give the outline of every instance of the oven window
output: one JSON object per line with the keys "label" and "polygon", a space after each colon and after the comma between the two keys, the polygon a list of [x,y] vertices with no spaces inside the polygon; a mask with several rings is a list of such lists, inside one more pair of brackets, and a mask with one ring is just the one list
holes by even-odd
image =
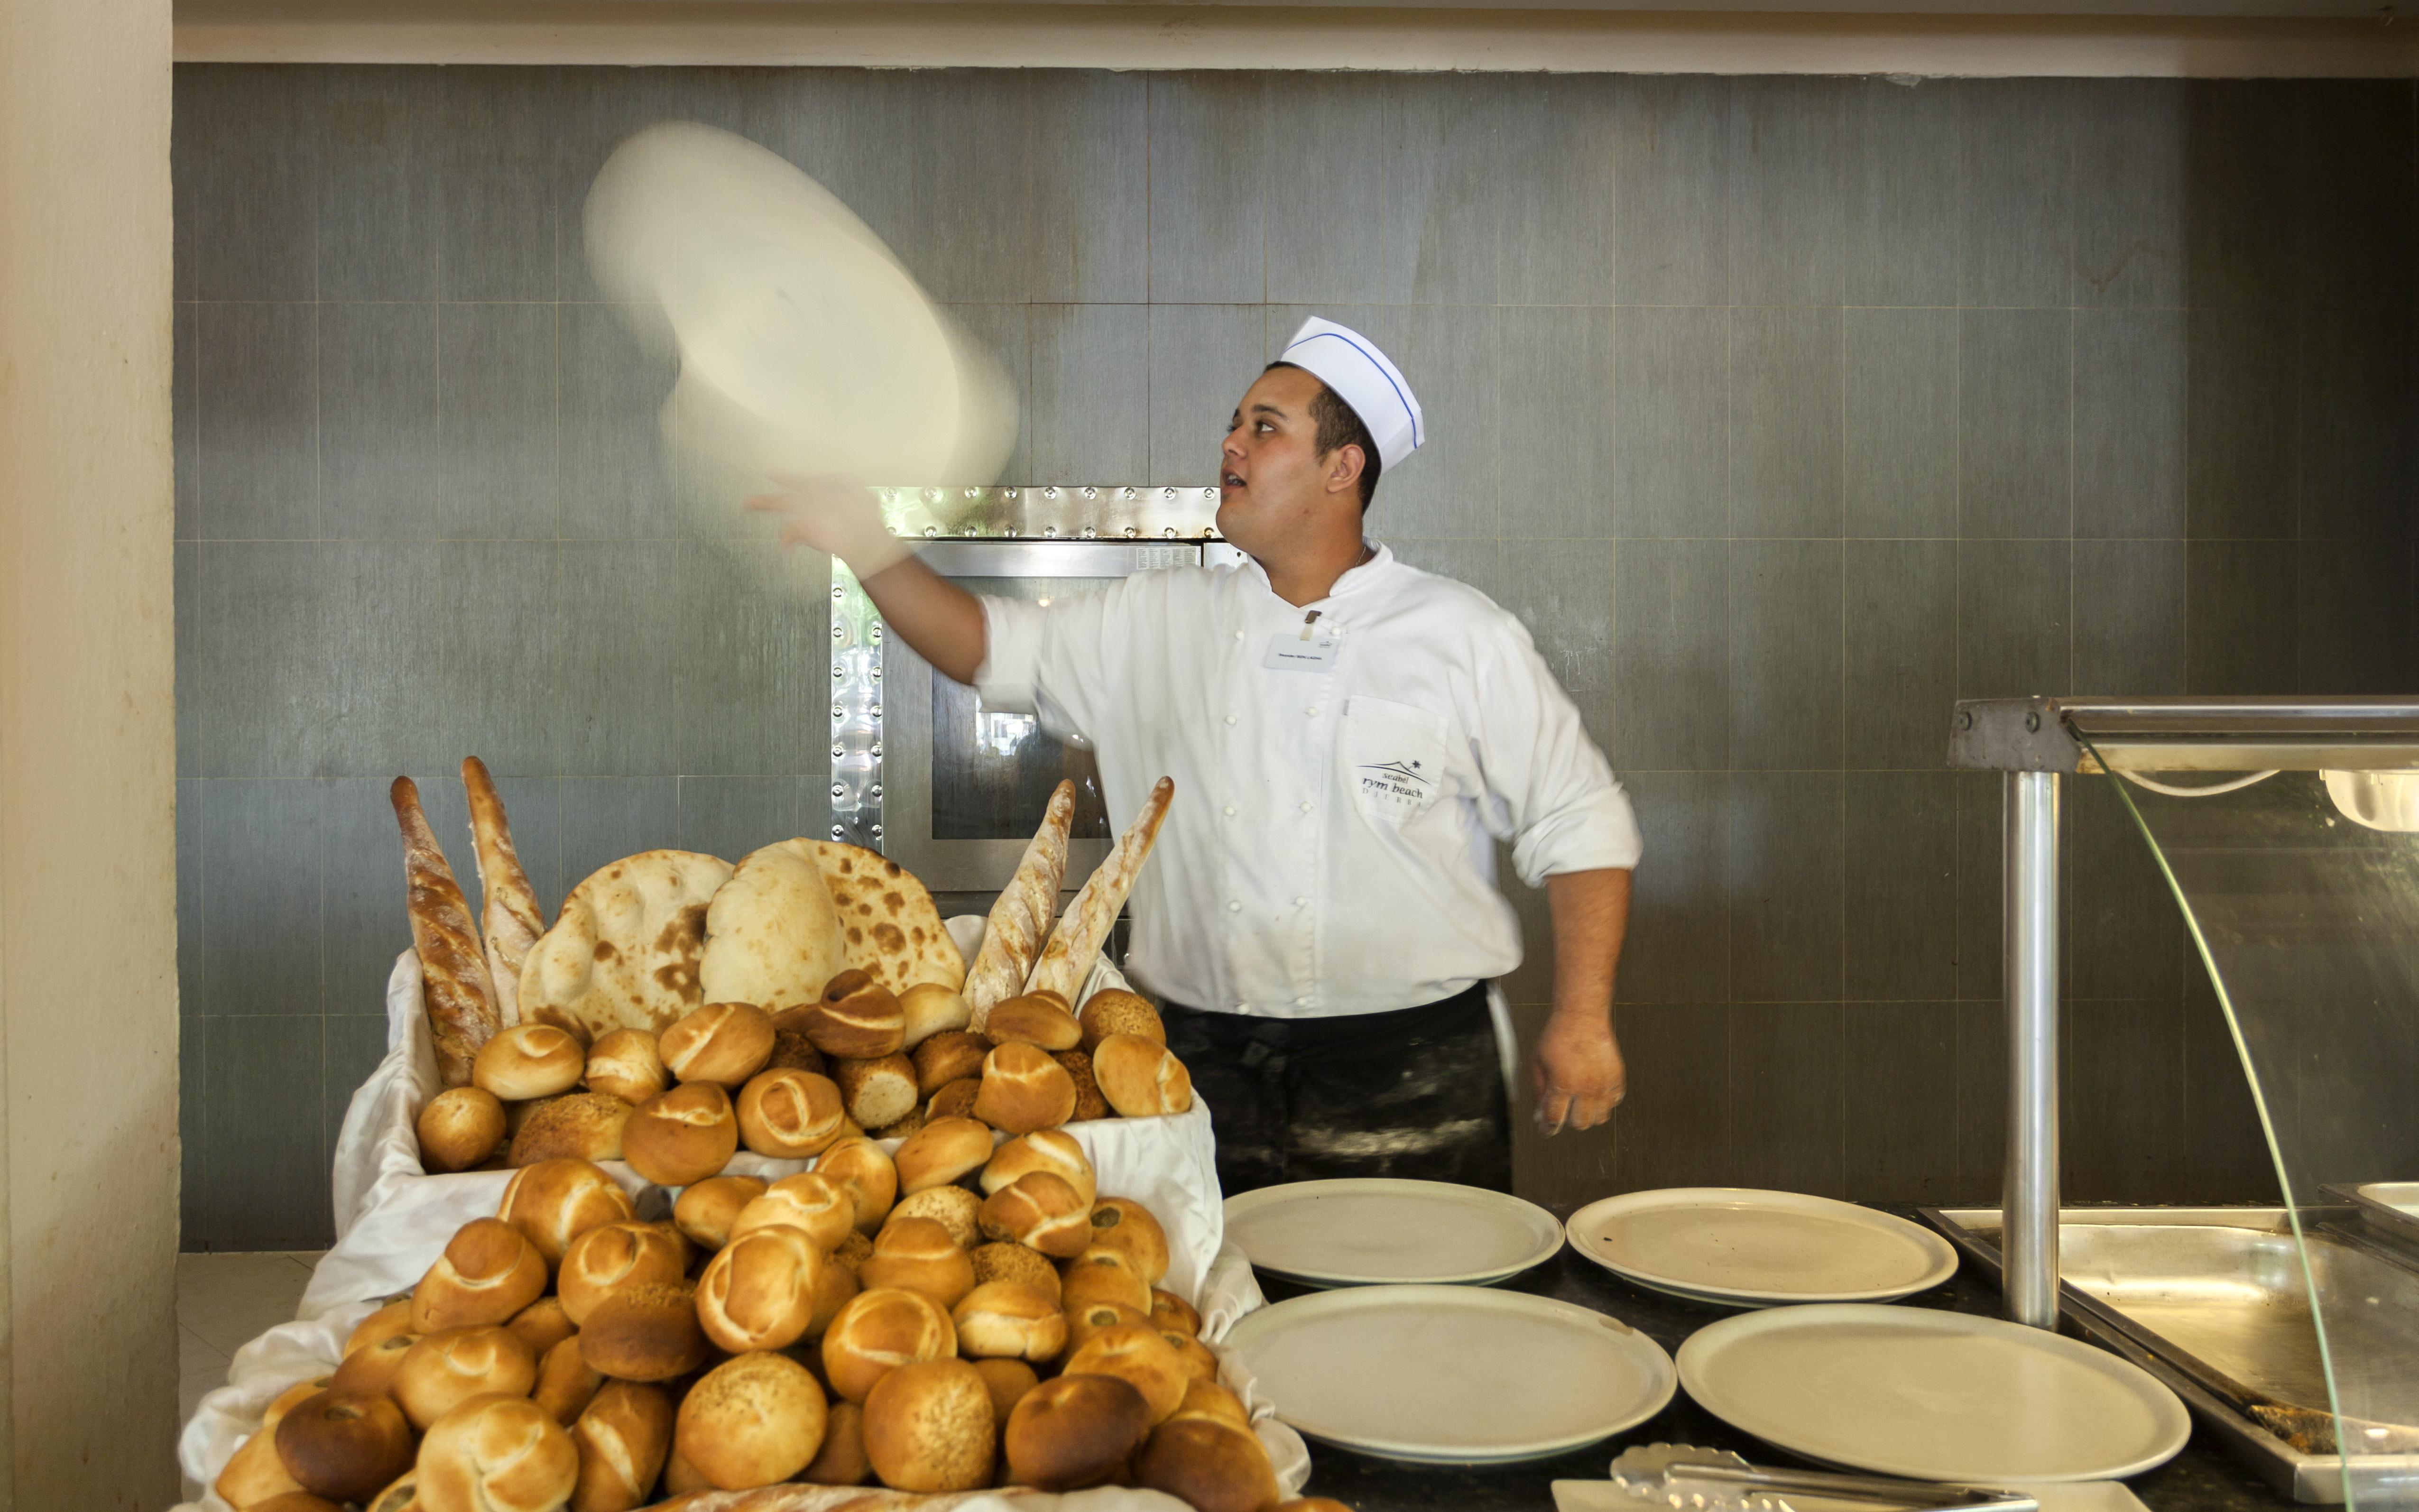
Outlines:
{"label": "oven window", "polygon": [[[1065,745],[1042,732],[1034,717],[984,709],[976,690],[936,674],[932,679],[932,840],[1028,840],[1039,826],[1052,793],[1062,779],[1075,782],[1076,801],[1071,834],[1077,839],[1112,837],[1094,761],[1089,750]],[[1103,589],[1104,579],[953,579],[974,593],[1041,602]]]}

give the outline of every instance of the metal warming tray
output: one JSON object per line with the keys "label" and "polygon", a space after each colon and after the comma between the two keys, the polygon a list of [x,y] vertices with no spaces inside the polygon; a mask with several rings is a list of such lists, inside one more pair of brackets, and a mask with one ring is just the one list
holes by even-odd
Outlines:
{"label": "metal warming tray", "polygon": [[[2348,1471],[2353,1495],[2400,1489],[2419,1443],[2419,1270],[2353,1235],[2323,1226],[2305,1235],[2312,1276],[2306,1279],[2285,1209],[2068,1208],[2059,1213],[2060,1311],[2082,1334],[2150,1369],[2280,1492],[2304,1503],[2341,1503]],[[2365,1404],[2394,1421],[2353,1424],[2365,1450],[2339,1459],[2328,1389],[2310,1311],[2310,1280],[2331,1295],[2370,1299],[2356,1315],[2330,1315],[2331,1327],[2372,1330],[2361,1345],[2366,1358],[2409,1360],[2411,1372],[2402,1381],[2370,1384]],[[2003,1215],[1996,1209],[1924,1210],[1922,1214],[1978,1263],[1996,1272]]]}

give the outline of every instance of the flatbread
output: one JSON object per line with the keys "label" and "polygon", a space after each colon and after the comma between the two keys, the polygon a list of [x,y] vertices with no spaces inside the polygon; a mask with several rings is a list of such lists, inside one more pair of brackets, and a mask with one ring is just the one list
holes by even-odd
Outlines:
{"label": "flatbread", "polygon": [[709,902],[732,874],[732,866],[716,856],[658,849],[615,861],[580,883],[565,900],[561,915],[523,962],[519,1001],[523,1021],[574,1027],[592,1038],[615,1028],[633,1027],[657,1034],[703,1002],[701,975]]}
{"label": "flatbread", "polygon": [[832,841],[811,842],[827,888],[841,923],[848,967],[863,970],[894,994],[917,984],[937,983],[958,991],[964,983],[965,964],[923,885],[897,863],[869,850]]}
{"label": "flatbread", "polygon": [[748,1002],[774,1013],[819,1000],[826,983],[849,965],[840,917],[823,875],[814,841],[793,839],[763,847],[744,858],[710,903],[701,979],[706,1002]]}

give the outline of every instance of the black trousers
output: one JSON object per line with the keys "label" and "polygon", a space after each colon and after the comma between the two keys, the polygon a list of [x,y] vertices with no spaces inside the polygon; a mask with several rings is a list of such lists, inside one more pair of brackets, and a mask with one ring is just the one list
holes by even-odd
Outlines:
{"label": "black trousers", "polygon": [[1162,1011],[1170,1048],[1184,1063],[1213,1117],[1220,1183],[1227,1195],[1289,1181],[1326,1178],[1394,1177],[1449,1181],[1509,1192],[1511,1187],[1510,1114],[1484,983],[1438,1003],[1389,1012],[1295,1020],[1263,1018],[1168,1005]]}

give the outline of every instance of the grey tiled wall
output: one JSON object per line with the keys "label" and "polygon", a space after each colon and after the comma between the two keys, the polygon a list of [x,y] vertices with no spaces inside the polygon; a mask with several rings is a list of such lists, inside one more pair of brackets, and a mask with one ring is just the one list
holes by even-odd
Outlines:
{"label": "grey tiled wall", "polygon": [[[579,195],[614,140],[665,116],[724,124],[789,155],[845,198],[1020,376],[1026,400],[1014,480],[1201,483],[1239,389],[1312,308],[1368,330],[1420,386],[1434,440],[1380,489],[1371,526],[1413,562],[1471,580],[1523,616],[1634,792],[1649,841],[1618,1011],[1635,1090],[1611,1129],[1521,1149],[1523,1185],[1546,1197],[1709,1180],[1882,1199],[1984,1199],[1995,1193],[2000,1088],[1995,780],[1943,769],[1945,714],[1955,696],[2042,691],[2407,691],[2412,661],[2412,85],[2378,84],[567,69],[183,67],[177,74],[177,623],[187,1246],[294,1248],[327,1237],[326,1161],[346,1099],[382,1049],[381,980],[408,936],[386,781],[418,777],[447,839],[462,835],[458,756],[489,760],[548,902],[601,861],[648,844],[737,852],[812,826],[821,787],[821,577],[767,582],[663,504],[653,414],[670,376],[634,348],[581,267]],[[2078,782],[2070,792],[2068,1163],[2076,1196],[2156,1200],[2255,1196],[2267,1180],[2230,1052],[2163,894],[2103,793]],[[1533,1023],[1549,981],[1542,907],[1524,896],[1533,960],[1510,985]]]}

